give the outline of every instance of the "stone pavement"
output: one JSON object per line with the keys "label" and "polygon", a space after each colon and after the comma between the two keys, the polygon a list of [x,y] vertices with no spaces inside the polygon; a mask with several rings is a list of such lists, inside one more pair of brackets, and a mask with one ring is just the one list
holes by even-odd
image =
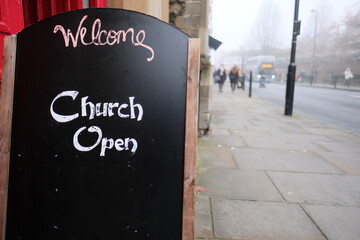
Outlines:
{"label": "stone pavement", "polygon": [[198,188],[196,210],[196,239],[215,239],[298,240],[360,240],[360,137],[328,124],[305,118],[296,114],[292,117],[284,116],[284,109],[254,97],[248,99],[248,92],[238,91],[233,95],[226,85],[222,94],[216,91],[217,86],[214,86],[211,107],[211,130],[206,136],[199,138],[198,149],[197,184]]}

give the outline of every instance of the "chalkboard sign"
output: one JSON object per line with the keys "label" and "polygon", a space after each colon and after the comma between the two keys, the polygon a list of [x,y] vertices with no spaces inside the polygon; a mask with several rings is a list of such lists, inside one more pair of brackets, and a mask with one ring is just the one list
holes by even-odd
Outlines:
{"label": "chalkboard sign", "polygon": [[184,216],[187,206],[193,204],[193,195],[190,200],[182,197],[193,184],[193,173],[186,173],[191,166],[187,166],[185,154],[194,159],[195,146],[187,146],[188,142],[194,145],[195,128],[190,134],[186,130],[190,124],[196,124],[196,99],[189,103],[189,97],[193,99],[196,93],[195,81],[194,77],[198,71],[198,52],[192,53],[191,39],[181,31],[155,18],[135,12],[116,9],[87,9],[64,13],[48,18],[25,29],[17,35],[17,46],[8,193],[6,228],[6,240],[20,239],[69,240],[91,240],[136,239],[171,240],[184,239],[185,224],[194,224],[190,216]]}

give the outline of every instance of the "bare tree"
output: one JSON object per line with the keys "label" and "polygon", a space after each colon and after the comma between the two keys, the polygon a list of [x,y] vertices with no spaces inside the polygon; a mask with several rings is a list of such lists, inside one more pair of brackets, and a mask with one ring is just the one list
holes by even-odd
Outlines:
{"label": "bare tree", "polygon": [[360,53],[360,9],[356,10],[358,11],[352,12],[348,12],[344,20],[344,23],[342,28],[340,32],[341,33],[337,35],[335,43],[335,48],[340,49],[342,53],[349,55],[357,55],[357,57]]}
{"label": "bare tree", "polygon": [[277,42],[279,34],[279,27],[281,20],[281,16],[276,5],[273,0],[264,0],[260,7],[258,15],[251,33],[250,41],[253,49],[260,49],[265,54],[269,53],[273,49],[277,47]]}
{"label": "bare tree", "polygon": [[[327,13],[323,11],[319,11],[319,28],[317,32],[316,55],[316,70],[318,75],[317,78],[320,81],[330,81],[331,76],[343,76],[344,67],[350,67],[356,73],[360,73],[360,68],[358,61],[360,54],[360,8],[355,6],[346,15],[342,22],[336,22],[324,19],[322,20],[321,16]],[[311,72],[311,62],[315,59],[312,57],[314,36],[309,30],[309,33],[300,37],[298,43],[298,64],[299,68],[304,69],[308,72]]]}
{"label": "bare tree", "polygon": [[318,3],[316,8],[319,13],[318,20],[318,27],[320,31],[320,32],[325,29],[326,29],[332,24],[333,14],[333,7],[329,0],[323,0]]}
{"label": "bare tree", "polygon": [[318,57],[326,55],[334,51],[329,51],[332,46],[334,41],[334,37],[338,29],[337,24],[332,21],[332,7],[328,0],[323,0],[318,3],[316,8],[311,11],[312,13],[307,20],[307,24],[303,26],[302,33],[299,38],[298,44],[298,48],[299,56],[309,58],[313,55]]}

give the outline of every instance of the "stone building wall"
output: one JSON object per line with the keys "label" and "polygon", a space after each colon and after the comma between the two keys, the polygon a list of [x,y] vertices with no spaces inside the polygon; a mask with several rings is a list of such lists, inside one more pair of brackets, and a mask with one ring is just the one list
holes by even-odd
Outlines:
{"label": "stone building wall", "polygon": [[107,0],[107,7],[114,8],[119,8],[136,11],[151,15],[156,17],[166,22],[170,21],[169,20],[169,0]]}
{"label": "stone building wall", "polygon": [[212,75],[212,67],[209,60],[208,35],[209,0],[170,0],[169,5],[169,22],[181,29],[192,37],[201,39],[201,70],[200,77],[199,120],[199,134],[201,135],[207,132],[209,128],[210,119],[209,106],[211,97]]}

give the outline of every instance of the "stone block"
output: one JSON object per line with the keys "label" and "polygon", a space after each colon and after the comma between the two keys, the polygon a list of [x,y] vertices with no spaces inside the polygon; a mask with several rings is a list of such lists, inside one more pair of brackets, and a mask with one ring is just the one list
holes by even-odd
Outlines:
{"label": "stone block", "polygon": [[303,211],[298,205],[282,203],[266,202],[255,202],[234,200],[214,199],[212,202],[212,207],[214,222],[214,237],[224,239],[245,239],[268,240],[318,240],[325,240],[325,238]]}
{"label": "stone block", "polygon": [[197,29],[195,30],[199,31],[200,23],[200,16],[196,16],[182,15],[184,16],[179,16],[176,18],[175,25],[178,27],[183,29],[188,28]]}
{"label": "stone block", "polygon": [[342,240],[357,239],[360,235],[360,209],[357,207],[350,207],[330,206],[308,205],[303,205],[305,210],[311,217],[319,227],[329,240]]}
{"label": "stone block", "polygon": [[318,155],[311,152],[295,151],[266,150],[264,149],[234,149],[233,152],[238,166],[242,169],[252,169],[272,171],[304,172],[313,173],[329,173],[342,174],[343,172],[338,169],[322,159]]}
{"label": "stone block", "polygon": [[231,152],[231,149],[226,147],[210,146],[199,146],[198,149],[198,158],[197,162],[198,164],[198,168],[220,167],[223,168],[235,168],[237,167]]}
{"label": "stone block", "polygon": [[199,112],[199,129],[202,130],[208,130],[209,128],[210,118],[210,114],[208,113]]}
{"label": "stone block", "polygon": [[217,168],[215,169],[209,169],[198,174],[198,185],[208,188],[208,190],[200,193],[203,196],[207,196],[217,198],[238,199],[260,201],[283,201],[279,193],[265,173],[261,171],[232,169],[224,168]]}
{"label": "stone block", "polygon": [[199,113],[207,114],[211,114],[209,112],[209,99],[202,99],[201,97],[200,102],[199,109]]}
{"label": "stone block", "polygon": [[196,201],[196,205],[195,210],[196,208],[195,234],[196,237],[209,238],[213,238],[212,219],[210,205],[210,199],[208,198],[197,198]]}
{"label": "stone block", "polygon": [[200,98],[208,99],[210,95],[210,86],[208,85],[203,85],[205,86],[200,86],[199,93]]}
{"label": "stone block", "polygon": [[204,13],[201,12],[201,2],[199,1],[189,1],[187,2],[186,3],[185,10],[185,14],[188,15],[195,16],[195,15],[199,16]]}
{"label": "stone block", "polygon": [[300,173],[275,172],[267,172],[285,199],[289,202],[299,203],[324,204],[328,204],[344,206],[355,206],[360,207],[360,176],[341,175],[331,174]]}
{"label": "stone block", "polygon": [[171,12],[169,13],[173,13],[177,15],[178,14],[182,11],[184,11],[184,9],[181,4],[177,3],[174,3],[169,6],[170,7],[169,11]]}
{"label": "stone block", "polygon": [[329,152],[319,152],[318,154],[335,166],[340,169],[344,172],[351,175],[360,175],[360,162],[359,153],[355,153],[347,152],[343,153]]}

